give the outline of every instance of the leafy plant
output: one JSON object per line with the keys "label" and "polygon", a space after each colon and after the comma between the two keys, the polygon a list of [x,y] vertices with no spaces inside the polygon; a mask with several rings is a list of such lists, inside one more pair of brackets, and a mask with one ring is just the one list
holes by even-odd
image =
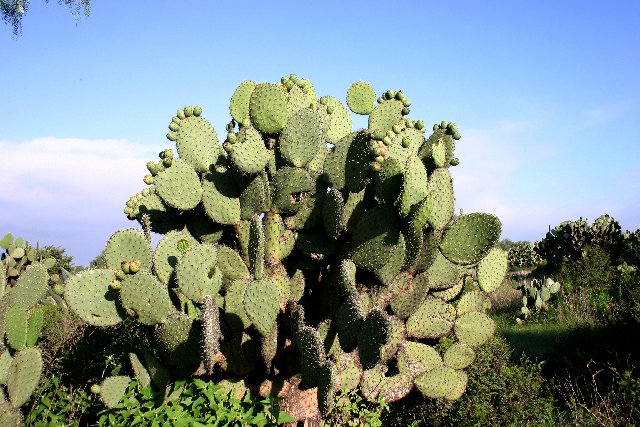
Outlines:
{"label": "leafy plant", "polygon": [[170,399],[166,399],[164,392],[155,391],[150,387],[141,387],[137,380],[130,383],[121,402],[116,405],[110,410],[103,410],[99,415],[98,426],[127,426],[131,425],[148,426],[156,425],[189,426],[222,425],[227,426],[275,426],[294,421],[294,418],[281,411],[276,403],[280,400],[271,396],[259,400],[252,397],[249,390],[241,399],[234,396],[237,392],[213,383],[195,379],[176,381]]}

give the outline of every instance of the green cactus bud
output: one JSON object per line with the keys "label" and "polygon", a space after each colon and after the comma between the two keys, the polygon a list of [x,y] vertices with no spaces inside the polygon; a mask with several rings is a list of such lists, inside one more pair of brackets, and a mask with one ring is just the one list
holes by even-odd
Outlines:
{"label": "green cactus bud", "polygon": [[378,104],[381,104],[384,100],[384,98],[382,97],[378,97],[377,100]]}
{"label": "green cactus bud", "polygon": [[141,194],[145,197],[149,196],[149,194],[150,194],[148,189],[146,188],[142,190]]}
{"label": "green cactus bud", "polygon": [[386,133],[378,129],[372,131],[372,138],[375,140],[382,140],[386,135]]}
{"label": "green cactus bud", "polygon": [[193,114],[194,107],[188,106],[184,109],[185,116],[188,117],[192,116]]}
{"label": "green cactus bud", "polygon": [[153,184],[154,180],[153,176],[151,175],[146,175],[143,180],[145,184],[149,185]]}
{"label": "green cactus bud", "polygon": [[411,119],[407,119],[406,118],[405,123],[406,128],[410,128],[408,129],[414,128],[414,123]]}
{"label": "green cactus bud", "polygon": [[446,129],[448,127],[449,123],[448,121],[442,121],[440,125],[441,128]]}
{"label": "green cactus bud", "polygon": [[383,163],[384,161],[384,156],[377,156],[374,160],[376,161],[374,162]]}
{"label": "green cactus bud", "polygon": [[156,164],[152,161],[149,161],[147,164],[147,168],[152,175],[153,176],[157,175],[158,172]]}
{"label": "green cactus bud", "polygon": [[328,105],[326,110],[327,112],[327,114],[332,114],[334,110],[333,106]]}
{"label": "green cactus bud", "polygon": [[451,160],[450,163],[451,166],[455,166],[459,165],[459,159],[457,158],[455,158]]}
{"label": "green cactus bud", "polygon": [[193,110],[193,115],[197,117],[199,117],[201,115],[202,111],[202,107],[198,106],[195,106]]}
{"label": "green cactus bud", "polygon": [[128,206],[126,208],[125,206],[124,213],[128,215],[129,215],[133,212],[133,208],[132,208]]}
{"label": "green cactus bud", "polygon": [[295,74],[291,74],[289,77],[292,82],[297,83],[298,79],[297,75]]}
{"label": "green cactus bud", "polygon": [[109,284],[109,287],[114,290],[120,290],[121,288],[122,283],[121,281],[117,279],[113,279]]}
{"label": "green cactus bud", "polygon": [[422,120],[417,120],[419,121],[415,122],[415,128],[420,130],[424,129],[424,121]]}
{"label": "green cactus bud", "polygon": [[235,133],[231,132],[232,133],[229,133],[227,137],[227,141],[231,144],[234,144],[237,140],[237,136]]}
{"label": "green cactus bud", "polygon": [[178,118],[182,120],[186,118],[184,110],[180,109],[181,110],[178,110],[176,115],[177,115]]}
{"label": "green cactus bud", "polygon": [[401,102],[403,102],[403,106],[405,107],[409,107],[411,104],[411,102],[407,99],[406,99]]}
{"label": "green cactus bud", "polygon": [[115,270],[115,276],[118,280],[122,281],[125,280],[126,274],[122,269],[117,269],[119,270]]}
{"label": "green cactus bud", "polygon": [[404,148],[408,148],[409,147],[411,142],[409,138],[407,137],[403,137],[402,141],[402,145]]}
{"label": "green cactus bud", "polygon": [[382,169],[382,163],[374,161],[370,163],[370,167],[372,171],[376,172],[380,172]]}
{"label": "green cactus bud", "polygon": [[99,384],[93,384],[90,389],[91,393],[95,394],[99,394],[101,390],[101,388]]}
{"label": "green cactus bud", "polygon": [[390,137],[389,136],[385,136],[382,140],[384,144],[388,146],[389,145],[393,142],[392,141]]}
{"label": "green cactus bud", "polygon": [[397,124],[392,126],[392,130],[395,134],[399,134],[402,130],[401,126]]}
{"label": "green cactus bud", "polygon": [[164,158],[162,162],[165,167],[169,168],[172,164],[173,159],[170,157],[166,157],[168,158]]}
{"label": "green cactus bud", "polygon": [[63,295],[64,293],[64,287],[60,284],[54,284],[56,285],[52,286],[52,291],[57,295]]}
{"label": "green cactus bud", "polygon": [[406,97],[403,93],[402,91],[399,91],[395,93],[395,99],[402,101],[406,99]]}
{"label": "green cactus bud", "polygon": [[460,133],[457,132],[453,134],[453,139],[455,140],[459,140],[461,137]]}
{"label": "green cactus bud", "polygon": [[176,132],[178,131],[180,126],[174,122],[172,121],[169,125],[169,129],[174,132]]}
{"label": "green cactus bud", "polygon": [[129,263],[129,270],[131,274],[135,274],[136,273],[140,270],[140,266],[141,262],[140,260],[135,260]]}
{"label": "green cactus bud", "polygon": [[170,131],[167,135],[167,139],[171,140],[172,141],[176,141],[177,139],[177,135],[175,133],[171,132]]}
{"label": "green cactus bud", "polygon": [[126,261],[122,261],[121,266],[122,271],[126,274],[130,274],[130,262]]}
{"label": "green cactus bud", "polygon": [[440,125],[436,123],[435,125],[434,123],[433,130],[435,132],[440,129]]}
{"label": "green cactus bud", "polygon": [[173,153],[172,149],[167,149],[162,153],[164,153],[163,156],[164,159],[169,158],[173,158]]}
{"label": "green cactus bud", "polygon": [[175,115],[172,119],[172,122],[178,124],[178,126],[181,122],[180,118],[179,118],[176,116]]}
{"label": "green cactus bud", "polygon": [[126,206],[131,208],[133,209],[135,205],[134,201],[131,199],[126,202]]}
{"label": "green cactus bud", "polygon": [[395,94],[396,93],[392,90],[388,90],[390,91],[385,92],[384,97],[385,99],[389,100],[394,98]]}
{"label": "green cactus bud", "polygon": [[411,111],[407,108],[405,107],[401,110],[401,114],[404,116],[407,116],[410,112]]}

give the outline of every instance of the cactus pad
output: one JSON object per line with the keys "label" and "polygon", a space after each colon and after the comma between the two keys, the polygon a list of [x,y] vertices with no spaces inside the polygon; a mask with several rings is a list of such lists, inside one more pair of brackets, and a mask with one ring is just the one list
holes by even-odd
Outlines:
{"label": "cactus pad", "polygon": [[197,172],[205,172],[209,170],[210,165],[217,164],[226,164],[226,158],[215,131],[208,121],[202,117],[196,116],[191,116],[181,120],[179,127],[176,144],[179,157],[185,161]]}
{"label": "cactus pad", "polygon": [[362,167],[370,161],[369,144],[370,139],[368,131],[360,130],[349,134],[336,141],[334,146],[325,159],[323,171],[324,171],[324,179],[328,186],[341,190],[346,187],[353,192],[359,192],[364,189],[370,174],[369,169]]}
{"label": "cactus pad", "polygon": [[177,365],[183,367],[194,364],[199,362],[201,358],[200,349],[200,334],[199,325],[191,318],[185,314],[177,312],[168,315],[165,323],[157,325],[155,332],[156,338],[160,346],[160,352],[168,363]]}
{"label": "cactus pad", "polygon": [[126,315],[122,310],[118,302],[118,293],[110,288],[109,283],[114,279],[114,274],[112,270],[104,269],[95,269],[78,273],[67,281],[65,287],[65,299],[74,313],[87,323],[96,326],[111,326],[120,323]]}
{"label": "cactus pad", "polygon": [[127,376],[113,376],[105,379],[101,384],[99,393],[102,401],[110,409],[117,405],[124,395],[132,379]]}
{"label": "cactus pad", "polygon": [[265,337],[269,335],[280,309],[280,295],[277,287],[271,279],[267,278],[265,279],[252,281],[246,288],[244,292],[243,302],[247,315],[260,334]]}
{"label": "cactus pad", "polygon": [[142,387],[149,387],[151,383],[151,378],[149,373],[144,365],[136,353],[131,352],[129,355],[129,359],[135,374],[136,378],[139,382]]}
{"label": "cactus pad", "polygon": [[249,114],[251,122],[256,129],[265,134],[274,134],[280,132],[285,127],[289,114],[286,96],[276,85],[265,83],[261,83],[256,86],[251,95],[249,103]]}
{"label": "cactus pad", "polygon": [[122,287],[120,291],[120,299],[124,308],[132,315],[136,314],[139,322],[146,325],[153,325],[164,322],[168,316],[174,309],[170,299],[167,287],[163,285],[152,275],[146,272],[140,272],[134,275],[127,275],[125,279],[122,283]]}
{"label": "cactus pad", "polygon": [[450,331],[454,324],[456,317],[456,311],[453,306],[438,298],[427,298],[420,306],[416,312],[408,318],[406,323],[408,336],[416,338],[440,338]]}
{"label": "cactus pad", "polygon": [[495,244],[499,238],[501,233],[501,225],[498,218],[490,214],[472,213],[472,214],[460,216],[443,235],[442,241],[440,249],[443,255],[452,262],[461,265],[470,265],[479,262]]}
{"label": "cactus pad", "polygon": [[105,249],[105,256],[107,267],[112,270],[120,269],[122,262],[130,262],[134,260],[141,260],[140,268],[144,270],[151,270],[152,266],[152,250],[143,233],[136,229],[130,228],[125,230],[120,230],[113,234],[110,238]]}
{"label": "cactus pad", "polygon": [[230,103],[230,112],[232,116],[237,122],[242,123],[244,120],[249,118],[249,104],[251,96],[257,84],[252,81],[248,80],[241,83],[235,91]]}
{"label": "cactus pad", "polygon": [[21,303],[17,302],[12,304],[8,310],[5,317],[5,322],[7,340],[9,344],[14,350],[19,351],[23,349],[26,346],[28,329],[28,314],[24,306]]}
{"label": "cactus pad", "polygon": [[315,155],[318,151],[324,147],[323,141],[323,135],[322,118],[319,113],[314,110],[307,108],[302,108],[288,120],[287,124],[282,133],[279,142],[280,152],[283,158],[291,165],[295,167],[304,167]]}
{"label": "cactus pad", "polygon": [[214,168],[203,176],[202,181],[203,194],[202,199],[203,205],[206,212],[212,220],[220,224],[231,225],[239,221],[241,217],[241,208],[239,199],[241,192],[231,172],[220,166]]}
{"label": "cactus pad", "polygon": [[506,252],[499,248],[492,248],[487,254],[478,264],[478,282],[482,290],[486,292],[492,292],[498,289],[504,279],[508,266],[508,260]]}
{"label": "cactus pad", "polygon": [[27,347],[16,354],[8,370],[7,385],[7,389],[12,406],[18,408],[27,402],[33,392],[39,383],[42,372],[43,363],[41,354],[39,349],[32,347]]}
{"label": "cactus pad", "polygon": [[354,113],[362,115],[369,115],[375,108],[376,97],[374,89],[367,83],[361,81],[352,84],[347,93],[347,103],[349,107]]}
{"label": "cactus pad", "polygon": [[188,163],[181,159],[173,159],[171,166],[156,175],[154,181],[157,191],[160,196],[168,205],[181,210],[189,210],[194,208],[199,204],[202,199],[203,190],[197,173]]}
{"label": "cactus pad", "polygon": [[475,352],[472,348],[460,343],[455,343],[450,347],[448,348],[443,357],[445,365],[451,368],[458,370],[467,368],[475,359]]}
{"label": "cactus pad", "polygon": [[477,347],[485,343],[494,335],[496,327],[495,323],[487,314],[476,312],[471,312],[460,317],[457,321],[454,329],[456,335],[461,343],[473,347]]}
{"label": "cactus pad", "polygon": [[11,304],[19,302],[28,310],[32,308],[44,297],[47,292],[49,275],[45,266],[38,264],[32,264],[25,269],[21,274],[11,292],[9,302]]}
{"label": "cactus pad", "polygon": [[354,233],[352,243],[354,263],[361,268],[371,270],[379,269],[387,263],[390,255],[397,245],[400,235],[400,229],[397,214],[392,206],[386,205],[380,205],[367,211],[364,216],[360,219]]}
{"label": "cactus pad", "polygon": [[184,295],[196,303],[201,303],[205,295],[215,296],[219,291],[222,285],[222,270],[216,270],[216,264],[218,259],[217,246],[206,244],[201,244],[192,248],[182,256],[175,270],[177,283]]}

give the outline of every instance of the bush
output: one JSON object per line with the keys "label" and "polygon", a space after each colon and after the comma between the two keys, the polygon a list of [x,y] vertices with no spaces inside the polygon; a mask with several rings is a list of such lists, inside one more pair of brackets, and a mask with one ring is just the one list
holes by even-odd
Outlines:
{"label": "bush", "polygon": [[459,400],[451,402],[443,399],[425,399],[415,390],[404,400],[391,405],[391,411],[384,419],[384,425],[395,426],[419,426],[423,425],[440,426],[512,426],[531,426],[554,425],[554,410],[553,383],[545,381],[541,374],[543,364],[536,364],[523,356],[518,364],[511,361],[511,350],[503,337],[497,335],[485,345],[476,349],[476,360],[467,370],[469,381],[466,392]]}

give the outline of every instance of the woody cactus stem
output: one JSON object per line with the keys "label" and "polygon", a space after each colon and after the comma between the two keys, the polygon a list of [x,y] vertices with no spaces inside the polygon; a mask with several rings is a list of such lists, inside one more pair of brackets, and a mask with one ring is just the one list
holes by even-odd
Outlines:
{"label": "woody cactus stem", "polygon": [[[131,315],[156,332],[159,349],[167,362],[185,366],[201,364],[210,373],[216,363],[227,373],[256,381],[284,381],[284,407],[301,409],[295,416],[301,419],[319,417],[331,409],[336,391],[360,387],[368,397],[383,395],[386,402],[403,398],[415,386],[427,397],[459,398],[467,387],[465,369],[473,359],[474,349],[489,340],[496,327],[487,315],[488,295],[502,282],[508,263],[505,252],[493,248],[502,233],[499,219],[488,213],[454,216],[455,200],[449,166],[459,164],[453,153],[460,134],[456,125],[445,120],[433,126],[433,134],[427,135],[424,121],[409,118],[411,102],[402,91],[388,90],[378,97],[369,83],[359,81],[349,88],[345,103],[331,96],[318,96],[310,80],[291,75],[274,84],[243,81],[230,100],[231,119],[222,142],[199,108],[179,109],[169,126],[168,140],[175,143],[177,157],[171,149],[160,152],[160,162],[147,164],[152,175],[144,180],[149,187],[127,201],[126,214],[148,230],[164,235],[154,251],[142,232],[132,229],[115,232],[105,250],[108,269],[86,271],[67,280],[65,297],[73,311],[85,321],[100,326],[114,325]],[[459,349],[445,357],[430,345],[444,336],[453,336]],[[317,387],[317,401],[303,411],[297,403],[306,386]],[[351,112],[368,116],[368,128],[352,130]],[[121,264],[139,260],[139,273],[126,275]],[[396,363],[400,373],[386,377],[388,363]],[[120,289],[108,288],[115,276],[122,277]]]}

